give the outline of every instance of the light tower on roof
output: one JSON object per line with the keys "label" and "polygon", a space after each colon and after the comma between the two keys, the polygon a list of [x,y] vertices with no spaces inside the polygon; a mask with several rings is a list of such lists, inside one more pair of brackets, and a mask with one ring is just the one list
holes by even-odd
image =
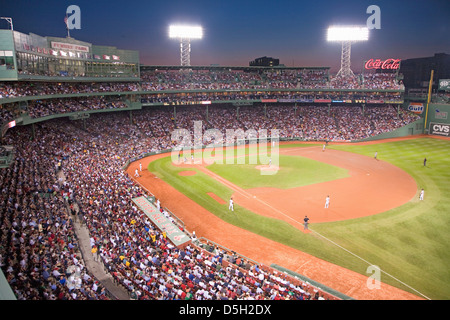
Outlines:
{"label": "light tower on roof", "polygon": [[190,41],[192,39],[201,39],[203,36],[203,31],[202,27],[198,26],[176,25],[171,25],[169,28],[169,38],[175,38],[179,39],[180,43],[180,54],[181,66],[190,66],[190,54],[191,50]]}
{"label": "light tower on roof", "polygon": [[341,42],[342,46],[341,57],[341,68],[335,77],[354,77],[354,73],[351,69],[351,44],[355,42],[366,41],[368,40],[369,31],[367,27],[363,26],[332,26],[328,28],[327,36],[327,40],[333,42]]}

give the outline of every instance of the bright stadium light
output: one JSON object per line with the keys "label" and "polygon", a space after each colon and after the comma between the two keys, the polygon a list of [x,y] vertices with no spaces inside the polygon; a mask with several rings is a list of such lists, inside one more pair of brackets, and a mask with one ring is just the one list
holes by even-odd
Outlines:
{"label": "bright stadium light", "polygon": [[191,52],[190,43],[190,39],[201,39],[203,36],[203,31],[202,27],[198,26],[176,25],[171,25],[169,28],[169,38],[175,38],[179,39],[180,43],[180,54],[181,66],[190,66],[190,50]]}
{"label": "bright stadium light", "polygon": [[342,46],[341,57],[341,67],[339,71],[336,76],[339,77],[353,77],[354,75],[350,67],[351,63],[351,58],[350,60],[351,52],[351,44],[354,42],[367,41],[369,37],[369,31],[367,27],[359,26],[332,26],[328,28],[327,35],[327,40],[331,42],[341,42]]}

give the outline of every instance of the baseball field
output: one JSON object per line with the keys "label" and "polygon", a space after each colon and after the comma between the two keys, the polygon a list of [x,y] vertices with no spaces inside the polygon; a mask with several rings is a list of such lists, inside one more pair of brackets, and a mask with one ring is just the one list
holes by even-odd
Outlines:
{"label": "baseball field", "polygon": [[[277,157],[268,146],[267,153],[254,155],[254,148],[238,147],[233,154],[221,154],[215,150],[176,160],[169,154],[160,154],[140,160],[146,168],[137,181],[153,193],[168,208],[184,221],[188,229],[254,260],[269,265],[273,263],[303,275],[356,299],[450,299],[450,252],[447,247],[450,242],[450,170],[450,140],[422,136],[417,138],[390,140],[367,143],[329,144],[324,151],[322,143],[281,143],[277,149]],[[373,273],[373,266],[378,266],[381,286],[374,288],[368,285]],[[307,215],[310,220],[309,230],[304,230],[303,219]],[[131,176],[139,163],[129,165],[128,171]],[[227,161],[210,163],[213,156]],[[418,200],[421,188],[425,191],[424,200]],[[324,206],[327,195],[331,198],[329,208]],[[229,209],[230,197],[234,202],[234,211]],[[427,157],[426,167],[422,161]],[[269,156],[272,163],[266,163]]]}

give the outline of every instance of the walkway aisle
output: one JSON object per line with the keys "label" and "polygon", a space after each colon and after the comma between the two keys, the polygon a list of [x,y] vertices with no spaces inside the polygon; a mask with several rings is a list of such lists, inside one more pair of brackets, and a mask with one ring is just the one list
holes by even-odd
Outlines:
{"label": "walkway aisle", "polygon": [[[128,291],[124,288],[114,283],[113,277],[105,270],[103,263],[98,261],[97,257],[94,258],[92,251],[91,253],[90,236],[87,227],[81,223],[75,214],[73,221],[75,232],[78,238],[80,248],[86,267],[89,271],[97,280],[101,282],[104,287],[118,300],[128,300],[130,299]],[[59,181],[62,182],[64,181],[64,176],[62,170],[58,174]],[[75,204],[75,209],[78,213],[78,208]]]}

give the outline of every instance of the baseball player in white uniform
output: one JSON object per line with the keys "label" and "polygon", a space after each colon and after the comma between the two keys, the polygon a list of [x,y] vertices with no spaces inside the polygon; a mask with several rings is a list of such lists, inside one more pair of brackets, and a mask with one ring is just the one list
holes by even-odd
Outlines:
{"label": "baseball player in white uniform", "polygon": [[422,189],[420,193],[419,200],[424,200],[424,189]]}
{"label": "baseball player in white uniform", "polygon": [[229,203],[229,210],[234,211],[234,205],[233,198],[230,198]]}
{"label": "baseball player in white uniform", "polygon": [[330,199],[329,195],[327,195],[325,203],[325,208],[329,208]]}

